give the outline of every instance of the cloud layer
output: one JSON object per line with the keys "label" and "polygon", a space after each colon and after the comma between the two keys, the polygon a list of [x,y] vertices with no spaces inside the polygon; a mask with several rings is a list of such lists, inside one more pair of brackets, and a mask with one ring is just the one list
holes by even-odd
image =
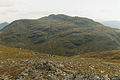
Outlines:
{"label": "cloud layer", "polygon": [[120,1],[118,0],[0,0],[0,22],[8,21],[9,22],[13,21],[17,19],[28,18],[39,18],[43,16],[45,16],[51,14],[66,14],[74,16],[79,16],[86,17],[94,19],[109,20],[120,20],[120,13],[119,8],[120,10],[120,4],[119,6]]}
{"label": "cloud layer", "polygon": [[14,3],[8,0],[0,0],[0,7],[9,7],[14,5]]}

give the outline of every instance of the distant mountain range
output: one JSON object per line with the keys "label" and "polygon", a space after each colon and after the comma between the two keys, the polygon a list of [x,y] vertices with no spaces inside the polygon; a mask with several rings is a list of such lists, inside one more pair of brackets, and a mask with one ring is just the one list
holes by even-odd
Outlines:
{"label": "distant mountain range", "polygon": [[51,15],[34,20],[32,19],[27,19],[17,20],[8,25],[3,29],[1,30],[0,35],[0,44],[19,48],[28,49],[39,52],[44,53],[60,55],[65,55],[69,56],[83,53],[92,52],[96,52],[109,50],[118,49],[120,48],[120,31],[119,29],[115,29],[108,27],[104,26],[103,24],[99,23],[87,18],[79,17],[73,17],[61,14],[56,15],[52,14],[54,15]]}
{"label": "distant mountain range", "polygon": [[113,28],[119,28],[120,30],[120,21],[99,21],[106,26],[109,26]]}
{"label": "distant mountain range", "polygon": [[2,23],[0,23],[0,30],[4,28],[4,27],[8,25],[8,23],[6,22]]}

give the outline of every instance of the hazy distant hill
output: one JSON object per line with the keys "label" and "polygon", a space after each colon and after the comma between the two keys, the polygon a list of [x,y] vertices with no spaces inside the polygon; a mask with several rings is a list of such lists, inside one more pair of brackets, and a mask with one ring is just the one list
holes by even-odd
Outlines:
{"label": "hazy distant hill", "polygon": [[0,23],[0,30],[9,24],[6,22],[3,23]]}
{"label": "hazy distant hill", "polygon": [[105,21],[101,22],[101,23],[107,26],[109,26],[115,28],[120,28],[120,21]]}
{"label": "hazy distant hill", "polygon": [[43,53],[55,54],[60,55],[74,55],[82,53],[91,52],[95,52],[108,50],[119,49],[120,43],[120,30],[107,27],[99,23],[87,18],[77,17],[73,17],[61,14],[57,15],[52,15],[40,18],[41,19],[31,20],[25,19],[21,20],[17,20],[13,22],[3,29],[0,33],[0,38],[1,44],[14,47],[24,48],[29,49]]}

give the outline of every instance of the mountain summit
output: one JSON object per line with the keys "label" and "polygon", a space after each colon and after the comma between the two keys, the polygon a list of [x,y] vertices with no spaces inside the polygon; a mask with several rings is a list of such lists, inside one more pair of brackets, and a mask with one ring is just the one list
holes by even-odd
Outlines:
{"label": "mountain summit", "polygon": [[99,23],[87,18],[79,17],[73,17],[62,14],[55,15],[53,14],[51,15],[34,20],[27,19],[17,20],[8,25],[3,29],[1,30],[0,34],[0,38],[1,44],[9,46],[21,48],[25,49],[29,49],[43,53],[53,54],[60,55],[65,55],[69,56],[83,53],[90,52],[106,51],[107,50],[119,49],[120,43],[120,30],[107,27]]}

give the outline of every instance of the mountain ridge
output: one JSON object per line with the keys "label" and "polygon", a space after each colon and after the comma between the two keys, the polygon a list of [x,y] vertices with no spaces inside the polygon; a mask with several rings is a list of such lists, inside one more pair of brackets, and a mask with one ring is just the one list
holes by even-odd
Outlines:
{"label": "mountain ridge", "polygon": [[27,19],[17,20],[13,22],[1,30],[0,36],[0,40],[2,45],[7,45],[7,46],[23,48],[32,50],[37,51],[43,53],[53,54],[60,55],[65,55],[70,56],[83,53],[91,52],[104,51],[108,50],[119,49],[120,42],[118,41],[120,40],[119,29],[115,29],[107,27],[99,23],[87,18],[77,17],[73,17],[61,14],[55,15],[52,14],[52,15],[45,17],[40,18],[35,20],[36,19]]}

